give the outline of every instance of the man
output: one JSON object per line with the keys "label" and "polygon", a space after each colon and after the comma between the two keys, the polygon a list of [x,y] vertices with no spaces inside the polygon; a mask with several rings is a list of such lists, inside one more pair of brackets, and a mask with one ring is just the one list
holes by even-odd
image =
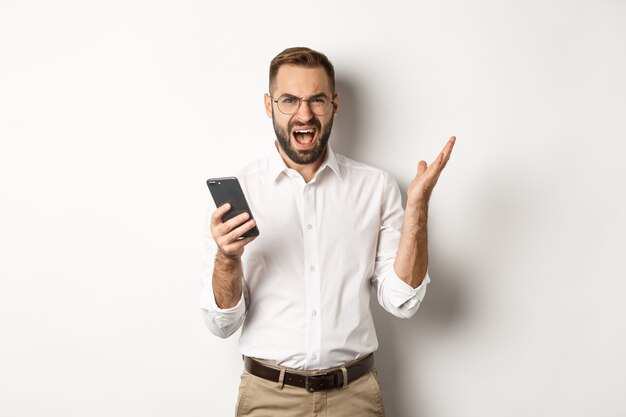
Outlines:
{"label": "man", "polygon": [[[334,117],[339,107],[339,95],[335,92],[334,67],[323,54],[307,48],[288,48],[275,57],[270,66],[269,94],[265,94],[265,111],[272,119],[277,141],[270,155],[247,166],[237,176],[247,196],[255,220],[245,213],[225,222],[220,219],[231,208],[227,203],[212,212],[202,295],[203,316],[209,329],[219,337],[228,337],[243,325],[239,347],[245,359],[236,416],[383,416],[384,411],[372,355],[378,346],[369,305],[371,289],[375,290],[379,303],[390,313],[403,318],[412,317],[423,299],[428,281],[427,218],[429,197],[451,153],[456,138],[451,138],[435,161],[428,166],[423,160],[418,163],[416,175],[408,187],[406,209],[403,214],[400,192],[394,180],[385,172],[334,153],[328,144]],[[243,234],[258,224],[261,236],[239,239]]]}

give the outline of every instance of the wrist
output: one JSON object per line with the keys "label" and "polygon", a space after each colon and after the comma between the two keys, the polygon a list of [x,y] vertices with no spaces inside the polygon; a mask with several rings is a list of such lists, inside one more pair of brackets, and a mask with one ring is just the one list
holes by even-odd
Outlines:
{"label": "wrist", "polygon": [[215,257],[215,266],[220,270],[229,273],[229,274],[235,271],[241,270],[241,265],[242,265],[240,256],[230,256],[218,250]]}
{"label": "wrist", "polygon": [[403,227],[403,232],[410,236],[416,236],[417,234],[424,235],[427,229],[428,217],[428,205],[425,201],[421,203],[407,203],[404,214]]}
{"label": "wrist", "polygon": [[236,263],[241,260],[241,255],[239,254],[235,254],[231,255],[227,254],[220,249],[219,248],[216,254],[216,258],[226,263]]}
{"label": "wrist", "polygon": [[405,212],[407,211],[417,213],[426,213],[428,212],[429,204],[428,200],[422,199],[415,201],[407,201]]}

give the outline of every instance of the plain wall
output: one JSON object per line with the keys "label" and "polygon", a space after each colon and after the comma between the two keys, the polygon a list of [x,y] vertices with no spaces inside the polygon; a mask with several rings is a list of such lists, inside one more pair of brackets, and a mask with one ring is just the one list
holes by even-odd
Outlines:
{"label": "plain wall", "polygon": [[430,220],[431,285],[417,316],[403,322],[373,306],[381,346],[376,356],[389,417],[595,416],[616,417],[626,414],[625,196],[626,106],[626,3],[622,1],[395,1],[240,2],[116,0],[108,1],[0,1],[0,415],[4,417],[169,416],[232,416],[242,364],[235,335],[225,341],[212,336],[202,323],[199,306],[201,238],[209,195],[204,182],[209,177],[228,174],[272,148],[273,129],[262,108],[270,59],[287,46],[304,45],[326,52],[335,65],[341,102],[331,141],[336,151],[390,171],[405,191],[420,159],[433,160],[450,135],[458,136],[457,146],[432,198]]}

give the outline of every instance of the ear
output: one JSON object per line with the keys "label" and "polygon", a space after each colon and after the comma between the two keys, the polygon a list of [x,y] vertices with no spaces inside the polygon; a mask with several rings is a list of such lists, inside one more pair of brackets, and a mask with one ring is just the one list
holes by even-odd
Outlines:
{"label": "ear", "polygon": [[269,94],[265,93],[264,96],[264,103],[266,115],[270,118],[272,118],[272,100]]}
{"label": "ear", "polygon": [[339,94],[337,93],[336,92],[333,98],[333,115],[337,113],[339,108]]}

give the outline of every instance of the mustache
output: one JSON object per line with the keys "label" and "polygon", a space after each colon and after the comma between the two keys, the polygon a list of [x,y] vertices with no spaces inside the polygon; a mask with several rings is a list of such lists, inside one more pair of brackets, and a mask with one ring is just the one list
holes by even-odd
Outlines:
{"label": "mustache", "polygon": [[319,130],[321,130],[321,123],[317,118],[313,117],[311,119],[305,122],[295,121],[291,122],[288,124],[288,128],[291,132],[295,127],[306,126],[311,126],[311,125],[315,127]]}

